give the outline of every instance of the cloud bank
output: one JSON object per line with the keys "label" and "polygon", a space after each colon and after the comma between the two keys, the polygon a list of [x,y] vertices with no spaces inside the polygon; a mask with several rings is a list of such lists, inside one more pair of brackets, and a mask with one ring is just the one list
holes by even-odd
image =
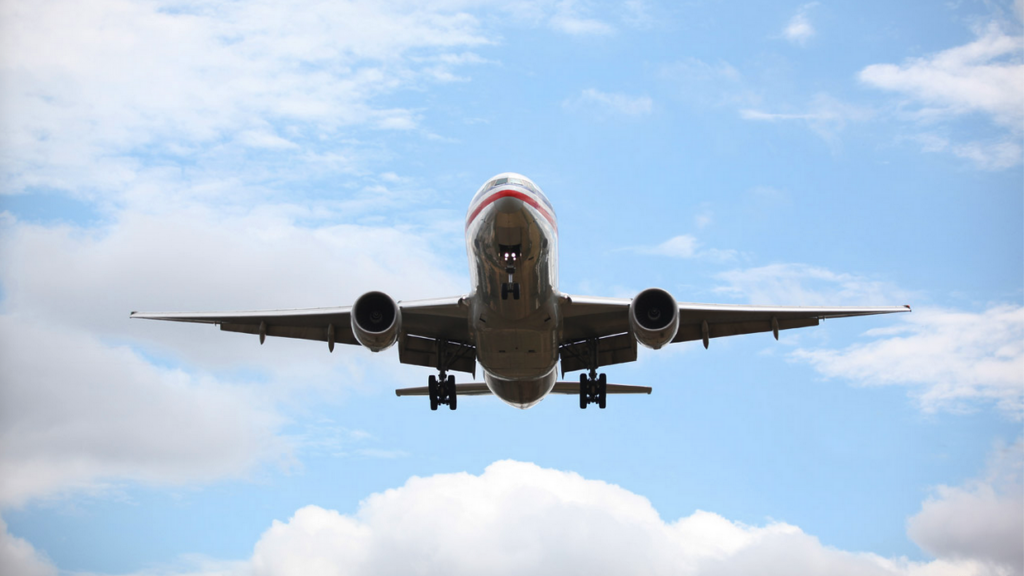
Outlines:
{"label": "cloud bank", "polygon": [[663,520],[648,500],[619,486],[524,462],[502,461],[492,464],[480,475],[460,473],[410,478],[403,486],[369,496],[351,516],[317,506],[302,507],[286,522],[277,521],[260,537],[248,562],[222,564],[216,573],[243,576],[293,576],[433,574],[628,574],[726,576],[750,574],[864,576],[1008,576],[1021,574],[1022,539],[1019,526],[997,521],[1015,501],[1000,494],[989,507],[956,509],[940,519],[957,523],[969,518],[990,525],[985,534],[999,539],[996,552],[980,541],[981,547],[932,546],[935,539],[925,528],[935,526],[932,500],[911,523],[911,531],[937,555],[936,560],[920,562],[837,549],[785,522],[771,521],[762,526],[746,525],[703,510],[671,522]]}

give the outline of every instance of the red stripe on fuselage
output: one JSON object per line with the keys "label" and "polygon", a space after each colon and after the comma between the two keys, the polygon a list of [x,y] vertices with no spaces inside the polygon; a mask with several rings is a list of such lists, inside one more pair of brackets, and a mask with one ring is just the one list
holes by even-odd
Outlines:
{"label": "red stripe on fuselage", "polygon": [[468,216],[466,223],[467,230],[469,227],[482,210],[500,198],[511,197],[518,199],[528,204],[534,208],[551,223],[557,234],[557,224],[554,215],[549,212],[543,205],[532,197],[525,193],[510,189],[505,189],[493,193],[480,202],[479,206]]}

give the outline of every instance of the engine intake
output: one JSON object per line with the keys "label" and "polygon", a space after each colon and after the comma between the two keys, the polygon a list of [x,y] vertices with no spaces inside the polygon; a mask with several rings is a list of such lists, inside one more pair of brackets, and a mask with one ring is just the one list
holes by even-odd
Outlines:
{"label": "engine intake", "polygon": [[639,293],[630,303],[629,312],[630,327],[639,343],[649,348],[658,349],[671,342],[677,333],[679,325],[679,316],[678,305],[672,296],[666,291],[656,288],[650,288]]}
{"label": "engine intake", "polygon": [[393,345],[397,340],[401,324],[401,312],[394,300],[383,292],[373,291],[361,296],[354,304],[350,315],[353,334],[359,343],[374,352],[379,352]]}

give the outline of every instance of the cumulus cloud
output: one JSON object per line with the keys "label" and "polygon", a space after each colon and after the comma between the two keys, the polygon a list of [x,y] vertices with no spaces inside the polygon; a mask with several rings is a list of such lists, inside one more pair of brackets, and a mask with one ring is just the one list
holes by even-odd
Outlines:
{"label": "cumulus cloud", "polygon": [[653,108],[653,101],[647,96],[633,96],[617,93],[607,93],[592,89],[585,89],[578,97],[565,100],[562,104],[568,109],[589,109],[601,113],[612,113],[617,115],[638,116],[649,114]]}
{"label": "cumulus cloud", "polygon": [[130,480],[161,484],[195,482],[242,476],[259,463],[275,460],[285,463],[290,457],[291,445],[277,434],[283,420],[253,387],[225,385],[205,376],[194,376],[180,370],[159,368],[125,346],[106,345],[83,331],[45,324],[16,316],[0,315],[0,456],[0,506],[19,505],[32,498],[100,487],[103,483]]}
{"label": "cumulus cloud", "polygon": [[[310,207],[273,206],[224,216],[196,207],[154,215],[123,211],[99,229],[20,222],[7,215],[0,228],[0,284],[4,289],[0,333],[0,506],[125,480],[153,483],[194,483],[241,476],[265,462],[289,463],[296,444],[282,433],[281,405],[293,400],[297,390],[329,399],[361,383],[361,350],[344,347],[332,355],[316,343],[272,338],[262,347],[254,338],[221,332],[209,326],[168,324],[127,319],[130,310],[222,310],[347,305],[366,289],[382,289],[402,298],[460,294],[466,287],[438,261],[429,232],[360,225],[298,225],[297,219],[317,218]],[[411,292],[409,286],[428,286],[444,294]],[[167,369],[167,359],[189,370]],[[250,380],[237,380],[238,369],[250,375]],[[353,383],[338,388],[338,380]]]}
{"label": "cumulus cloud", "polygon": [[700,511],[674,521],[663,521],[648,500],[621,487],[528,463],[505,461],[493,463],[480,475],[461,473],[411,478],[403,486],[370,496],[351,516],[316,506],[300,508],[287,522],[275,521],[257,542],[247,567],[238,567],[233,573],[266,576],[349,574],[505,574],[536,573],[734,575],[746,574],[884,576],[1006,576],[1005,566],[984,557],[942,558],[929,562],[888,559],[871,553],[846,551],[827,546],[795,526],[780,521],[754,526],[731,521],[715,513]]}
{"label": "cumulus cloud", "polygon": [[1014,444],[997,449],[985,477],[969,481],[963,486],[938,486],[934,495],[923,503],[921,511],[908,521],[908,533],[913,540],[930,553],[939,558],[959,559],[972,558],[1009,568],[1013,574],[1024,574],[1024,483],[1022,479],[1022,465],[1024,461],[1024,441],[1018,439]]}
{"label": "cumulus cloud", "polygon": [[790,42],[797,45],[802,46],[806,45],[807,41],[817,33],[808,17],[808,10],[817,4],[811,3],[801,7],[797,12],[790,20],[782,32],[782,36]]}
{"label": "cumulus cloud", "polygon": [[1024,414],[1024,309],[1016,305],[994,306],[979,313],[942,309],[919,309],[908,315],[902,315],[895,326],[870,330],[864,334],[873,341],[855,344],[841,350],[821,349],[801,349],[794,352],[792,358],[809,363],[825,376],[845,378],[866,385],[900,385],[912,388],[926,411],[942,409],[962,410],[971,408],[979,402],[994,402],[1010,416],[1020,419]]}

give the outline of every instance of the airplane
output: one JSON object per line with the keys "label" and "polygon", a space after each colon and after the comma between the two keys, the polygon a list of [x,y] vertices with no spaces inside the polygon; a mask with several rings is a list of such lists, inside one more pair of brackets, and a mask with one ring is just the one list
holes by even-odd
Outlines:
{"label": "airplane", "polygon": [[[815,326],[823,319],[909,312],[910,306],[858,307],[809,307],[679,303],[663,288],[646,288],[631,299],[568,295],[558,290],[558,227],[555,212],[548,198],[531,179],[516,173],[502,173],[486,181],[471,200],[464,225],[472,285],[468,295],[398,303],[380,290],[361,295],[352,306],[228,312],[150,313],[132,312],[129,317],[220,325],[220,330],[257,335],[262,345],[267,336],[323,341],[332,353],[336,343],[363,346],[376,353],[397,344],[400,363],[434,368],[438,374],[429,376],[427,387],[396,389],[397,396],[429,396],[431,411],[444,404],[455,411],[458,397],[493,394],[511,406],[526,410],[553,393],[578,395],[581,410],[594,403],[604,410],[608,394],[650,394],[651,387],[611,384],[598,368],[637,360],[637,344],[657,350],[671,343],[700,340],[706,349],[713,338],[770,331],[777,341],[781,330]],[[476,375],[477,362],[482,368],[483,382],[456,384],[452,371]],[[558,367],[562,374],[582,370],[579,381],[558,381]]]}

